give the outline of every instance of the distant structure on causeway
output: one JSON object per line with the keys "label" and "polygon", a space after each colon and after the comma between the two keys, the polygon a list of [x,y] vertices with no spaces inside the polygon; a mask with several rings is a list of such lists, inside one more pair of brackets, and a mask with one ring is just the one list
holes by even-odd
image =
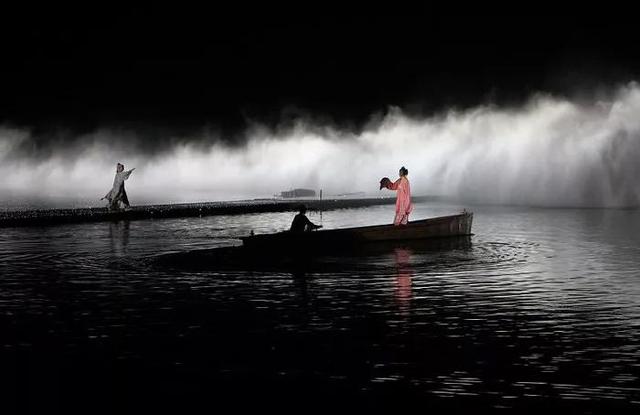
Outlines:
{"label": "distant structure on causeway", "polygon": [[310,189],[296,188],[298,189],[294,189],[287,191],[282,191],[280,195],[283,198],[292,198],[309,197],[313,197],[317,196],[315,190]]}
{"label": "distant structure on causeway", "polygon": [[343,197],[352,198],[359,197],[363,198],[366,197],[366,193],[363,191],[357,191],[359,192],[355,192],[343,193],[335,195],[335,196],[339,197]]}

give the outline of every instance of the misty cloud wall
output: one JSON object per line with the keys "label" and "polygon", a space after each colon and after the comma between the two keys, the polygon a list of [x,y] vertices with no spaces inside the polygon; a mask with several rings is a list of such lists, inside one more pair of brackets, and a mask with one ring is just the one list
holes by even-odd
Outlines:
{"label": "misty cloud wall", "polygon": [[132,204],[225,200],[266,197],[294,187],[322,189],[325,195],[363,191],[370,195],[392,195],[387,191],[378,191],[378,181],[382,176],[397,177],[398,167],[407,166],[414,194],[448,196],[468,201],[545,206],[627,206],[640,204],[640,87],[634,83],[618,89],[606,99],[577,102],[538,95],[519,108],[503,108],[484,106],[464,111],[450,111],[425,119],[409,118],[393,107],[382,119],[372,120],[370,128],[355,133],[299,120],[293,128],[275,130],[255,125],[248,129],[242,145],[230,146],[214,135],[205,132],[191,136],[174,136],[168,132],[142,138],[132,131],[106,128],[79,137],[59,133],[51,138],[33,137],[28,129],[0,127],[0,206],[26,206],[33,201],[52,206],[103,206],[99,200],[110,189],[117,161],[137,169],[125,184]]}

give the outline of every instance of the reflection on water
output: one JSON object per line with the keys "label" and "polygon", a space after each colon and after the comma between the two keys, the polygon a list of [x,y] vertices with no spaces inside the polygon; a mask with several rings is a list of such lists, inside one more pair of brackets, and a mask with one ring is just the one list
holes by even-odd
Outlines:
{"label": "reflection on water", "polygon": [[395,297],[399,305],[399,307],[403,315],[407,315],[409,312],[412,293],[411,290],[412,280],[412,270],[410,264],[410,259],[411,253],[410,249],[398,247],[400,248],[395,248],[394,252],[397,270],[396,284]]}
{"label": "reflection on water", "polygon": [[[114,413],[161,410],[185,413],[192,406],[233,404],[240,408],[279,408],[288,401],[298,412],[339,400],[352,403],[355,409],[396,408],[398,402],[438,409],[514,408],[535,411],[553,408],[572,412],[635,411],[640,403],[640,218],[639,210],[559,210],[476,207],[472,241],[451,241],[435,246],[380,247],[318,259],[297,269],[288,264],[267,268],[227,265],[221,256],[184,257],[199,266],[167,265],[158,259],[173,253],[239,244],[235,236],[286,229],[293,215],[287,213],[88,224],[42,228],[4,229],[0,236],[0,357],[4,373],[10,373],[15,394],[30,402],[30,412],[65,413],[72,409]],[[365,209],[323,212],[325,228],[388,222],[386,206]],[[417,205],[416,218],[453,213],[461,209],[444,205]]]}
{"label": "reflection on water", "polygon": [[119,257],[124,257],[127,253],[127,248],[129,241],[130,221],[126,220],[121,221],[113,222],[109,222],[109,236],[111,243],[111,249],[114,256]]}

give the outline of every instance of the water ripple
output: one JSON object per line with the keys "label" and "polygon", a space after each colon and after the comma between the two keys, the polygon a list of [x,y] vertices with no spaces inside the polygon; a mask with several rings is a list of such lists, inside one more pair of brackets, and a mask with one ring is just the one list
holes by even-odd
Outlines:
{"label": "water ripple", "polygon": [[[72,356],[80,350],[88,360],[74,360],[69,373],[79,375],[83,364],[104,375],[105,369],[95,363],[103,358],[138,373],[143,362],[156,368],[157,379],[145,379],[161,389],[161,381],[178,388],[163,373],[179,370],[225,383],[229,376],[277,379],[294,384],[321,378],[330,385],[348,385],[371,397],[403,391],[425,399],[475,399],[496,408],[525,407],[545,402],[637,406],[640,401],[640,266],[640,241],[633,230],[640,225],[640,214],[627,211],[494,209],[478,210],[471,245],[427,250],[401,248],[375,254],[326,257],[300,275],[286,270],[220,269],[214,265],[193,270],[161,267],[152,259],[160,254],[233,245],[235,236],[284,228],[290,218],[288,214],[273,214],[62,226],[40,229],[5,229],[0,239],[0,327],[5,335],[2,353],[26,351],[47,361],[45,350],[52,346]],[[379,221],[385,210],[378,208],[325,213],[325,220],[337,226],[346,225],[356,212],[360,221]]]}

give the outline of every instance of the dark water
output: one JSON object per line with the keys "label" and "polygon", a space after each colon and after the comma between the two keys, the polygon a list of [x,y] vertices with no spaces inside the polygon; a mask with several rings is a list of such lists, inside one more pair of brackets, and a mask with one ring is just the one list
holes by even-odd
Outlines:
{"label": "dark water", "polygon": [[[286,227],[292,215],[280,213],[194,219],[85,224],[44,228],[4,229],[0,235],[0,319],[2,376],[7,383],[0,413],[147,413],[161,411],[181,413],[258,409],[277,409],[304,413],[327,410],[390,411],[409,408],[482,411],[506,408],[535,412],[552,407],[570,412],[639,411],[640,403],[640,210],[559,210],[476,206],[471,244],[428,250],[397,248],[371,256],[325,258],[323,265],[301,275],[277,271],[221,271],[216,268],[183,269],[160,266],[154,258],[165,253],[236,244],[233,236],[277,230]],[[329,227],[389,222],[392,215],[388,206],[311,214],[311,219]],[[418,205],[415,218],[458,212],[459,206]]]}

